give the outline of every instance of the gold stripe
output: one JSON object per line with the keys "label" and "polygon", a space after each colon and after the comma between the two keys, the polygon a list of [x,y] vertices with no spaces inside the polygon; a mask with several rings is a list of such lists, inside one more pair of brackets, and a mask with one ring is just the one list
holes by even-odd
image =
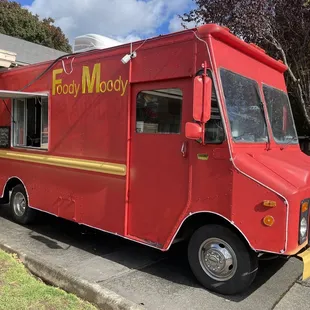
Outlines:
{"label": "gold stripe", "polygon": [[47,165],[76,169],[103,173],[115,175],[126,176],[126,165],[105,162],[80,159],[71,158],[54,156],[33,154],[27,154],[18,152],[8,151],[0,151],[0,158],[8,159],[27,162],[37,163]]}

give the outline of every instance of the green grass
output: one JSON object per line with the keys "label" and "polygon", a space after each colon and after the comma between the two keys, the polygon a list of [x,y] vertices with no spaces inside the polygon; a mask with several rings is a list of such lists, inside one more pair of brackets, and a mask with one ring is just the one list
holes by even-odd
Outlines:
{"label": "green grass", "polygon": [[31,275],[21,263],[13,256],[0,251],[0,310],[71,310],[96,310],[96,308],[90,304],[77,298],[76,296],[67,293],[57,288],[46,285]]}

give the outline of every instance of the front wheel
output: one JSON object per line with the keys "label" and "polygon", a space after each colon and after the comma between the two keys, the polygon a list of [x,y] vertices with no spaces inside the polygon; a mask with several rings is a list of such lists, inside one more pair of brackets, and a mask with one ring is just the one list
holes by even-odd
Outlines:
{"label": "front wheel", "polygon": [[188,257],[191,268],[198,281],[206,288],[217,293],[225,295],[231,295],[240,293],[246,290],[254,280],[257,272],[257,255],[241,240],[237,234],[225,227],[217,225],[206,225],[195,231],[189,243],[188,250]]}

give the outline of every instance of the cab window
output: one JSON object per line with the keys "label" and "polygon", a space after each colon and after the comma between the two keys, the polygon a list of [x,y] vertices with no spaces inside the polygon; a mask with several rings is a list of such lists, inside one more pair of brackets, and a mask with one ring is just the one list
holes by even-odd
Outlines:
{"label": "cab window", "polygon": [[137,96],[136,115],[136,133],[153,134],[179,134],[181,127],[181,118],[183,95],[180,89],[174,88],[176,89],[158,89],[145,91],[141,91]]}
{"label": "cab window", "polygon": [[211,118],[205,125],[205,142],[209,144],[218,144],[222,143],[225,139],[224,129],[219,106],[219,103],[216,95],[214,83],[212,85],[212,90],[211,109],[212,107],[211,114]]}

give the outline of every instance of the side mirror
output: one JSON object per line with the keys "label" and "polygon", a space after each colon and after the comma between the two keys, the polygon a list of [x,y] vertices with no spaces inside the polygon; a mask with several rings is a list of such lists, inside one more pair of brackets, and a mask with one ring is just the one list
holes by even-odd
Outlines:
{"label": "side mirror", "polygon": [[209,121],[211,117],[211,107],[212,85],[212,81],[209,77],[205,76],[197,76],[194,80],[194,87],[193,94],[194,92],[193,101],[193,116],[194,120],[199,121],[197,122],[205,123]]}
{"label": "side mirror", "polygon": [[195,140],[203,139],[203,131],[201,125],[197,123],[187,122],[185,126],[185,134],[186,138],[190,139]]}

